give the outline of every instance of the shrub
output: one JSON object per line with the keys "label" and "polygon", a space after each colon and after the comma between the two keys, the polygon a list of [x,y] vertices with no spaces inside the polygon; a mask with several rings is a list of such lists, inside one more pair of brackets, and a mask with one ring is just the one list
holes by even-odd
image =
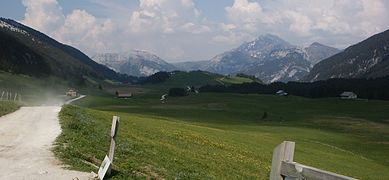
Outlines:
{"label": "shrub", "polygon": [[170,88],[169,91],[169,96],[174,96],[172,97],[177,96],[187,96],[188,94],[187,90],[183,88]]}

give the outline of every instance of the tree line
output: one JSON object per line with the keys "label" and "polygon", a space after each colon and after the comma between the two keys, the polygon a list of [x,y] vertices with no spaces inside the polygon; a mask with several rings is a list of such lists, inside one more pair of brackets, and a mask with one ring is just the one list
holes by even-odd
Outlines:
{"label": "tree line", "polygon": [[252,83],[235,84],[227,86],[223,85],[206,85],[199,88],[200,92],[209,92],[232,93],[245,93],[268,94],[275,94],[279,90],[285,90],[288,94],[293,95],[311,98],[338,97],[343,92],[347,91],[351,91],[357,94],[359,98],[370,99],[374,99],[389,100],[389,76],[386,77],[379,78],[373,79],[331,79],[322,81],[310,82],[290,82],[286,83],[280,82],[276,82],[269,84],[262,84],[254,82]]}

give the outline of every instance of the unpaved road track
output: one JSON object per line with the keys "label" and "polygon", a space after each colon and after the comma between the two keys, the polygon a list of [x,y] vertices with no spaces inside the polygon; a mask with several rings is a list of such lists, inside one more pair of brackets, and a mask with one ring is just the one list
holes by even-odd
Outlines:
{"label": "unpaved road track", "polygon": [[38,107],[23,107],[19,110],[13,113],[0,117],[0,180],[57,180],[88,179],[89,174],[81,172],[67,170],[63,169],[59,162],[50,150],[55,139],[61,132],[61,130],[58,118],[58,114],[61,108],[60,106],[40,106]]}

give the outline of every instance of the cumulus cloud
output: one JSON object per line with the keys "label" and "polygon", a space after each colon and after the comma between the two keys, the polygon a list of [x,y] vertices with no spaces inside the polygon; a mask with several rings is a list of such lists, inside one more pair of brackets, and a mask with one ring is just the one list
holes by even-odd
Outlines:
{"label": "cumulus cloud", "polygon": [[74,45],[88,52],[99,50],[99,51],[103,50],[108,49],[107,45],[108,45],[105,41],[107,37],[105,35],[109,34],[115,30],[115,24],[109,18],[101,22],[95,17],[84,10],[77,9],[72,11],[72,13],[66,16],[64,23],[60,28],[51,33],[57,40]]}
{"label": "cumulus cloud", "polygon": [[[226,50],[237,46],[243,42],[253,40],[259,35],[269,33],[275,34],[294,44],[306,45],[314,41],[318,41],[325,44],[343,48],[389,28],[389,23],[387,23],[389,5],[388,1],[382,0],[320,0],[312,1],[290,0],[265,1],[255,0],[233,0],[232,3],[214,12],[202,12],[197,3],[220,3],[211,1],[203,2],[191,0],[139,0],[139,3],[123,3],[112,1],[87,1],[101,7],[96,9],[72,9],[64,12],[57,0],[23,0],[22,2],[26,9],[24,18],[21,22],[47,34],[62,42],[79,48],[88,54],[93,55],[98,52],[115,51],[127,51],[133,49],[143,49],[154,52],[166,59],[182,60],[195,59],[207,59]],[[211,18],[215,13],[224,16],[221,18]]]}
{"label": "cumulus cloud", "polygon": [[152,32],[161,32],[169,34],[174,33],[178,30],[182,30],[195,33],[201,33],[210,31],[208,26],[198,23],[198,18],[200,15],[200,13],[195,6],[193,0],[140,0],[139,8],[132,13],[129,23],[129,29],[133,32],[137,33],[144,32],[142,33]]}
{"label": "cumulus cloud", "polygon": [[114,23],[111,19],[99,20],[94,16],[88,13],[87,11],[78,9],[73,10],[70,14],[64,16],[63,10],[56,0],[23,0],[23,4],[26,8],[26,11],[23,23],[45,33],[63,43],[66,43],[80,48],[88,53],[92,53],[97,50],[104,50],[109,48],[105,42],[104,36],[114,31]]}
{"label": "cumulus cloud", "polygon": [[[236,41],[237,34],[246,34],[246,36],[240,36],[242,41],[248,37],[253,38],[259,34],[272,33],[279,35],[295,43],[303,44],[309,41],[321,40],[330,45],[334,45],[339,47],[356,42],[374,34],[387,29],[389,25],[385,20],[389,18],[389,13],[385,10],[389,8],[387,3],[383,0],[377,0],[373,1],[365,0],[345,0],[339,1],[335,0],[311,1],[289,0],[271,1],[262,1],[234,0],[233,5],[224,8],[228,18],[227,24],[233,24],[237,28],[229,29],[227,33],[216,35],[217,39],[224,39],[219,36],[224,36],[226,40],[231,39],[231,42]],[[224,30],[226,30],[225,26],[222,26]]]}
{"label": "cumulus cloud", "polygon": [[64,21],[64,17],[62,13],[61,14],[62,9],[56,0],[23,0],[22,3],[26,8],[25,17],[26,18],[22,21],[23,23],[41,30],[46,33],[54,30],[60,26],[63,22]]}

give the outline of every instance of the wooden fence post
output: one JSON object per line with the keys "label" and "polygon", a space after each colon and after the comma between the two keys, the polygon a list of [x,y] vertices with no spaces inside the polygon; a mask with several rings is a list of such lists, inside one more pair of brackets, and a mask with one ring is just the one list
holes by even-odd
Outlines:
{"label": "wooden fence post", "polygon": [[[121,118],[117,116],[113,116],[111,131],[111,142],[108,156],[110,160],[111,164],[112,163],[114,158],[114,154],[116,142],[116,138],[119,126],[120,119]],[[111,168],[110,166],[107,172],[107,175],[110,176],[111,174]]]}
{"label": "wooden fence post", "polygon": [[284,141],[284,142],[278,145],[273,151],[272,162],[272,166],[270,174],[270,180],[283,180],[283,178],[281,175],[281,165],[282,161],[289,162],[293,162],[294,152],[295,146],[295,142],[288,141]]}

